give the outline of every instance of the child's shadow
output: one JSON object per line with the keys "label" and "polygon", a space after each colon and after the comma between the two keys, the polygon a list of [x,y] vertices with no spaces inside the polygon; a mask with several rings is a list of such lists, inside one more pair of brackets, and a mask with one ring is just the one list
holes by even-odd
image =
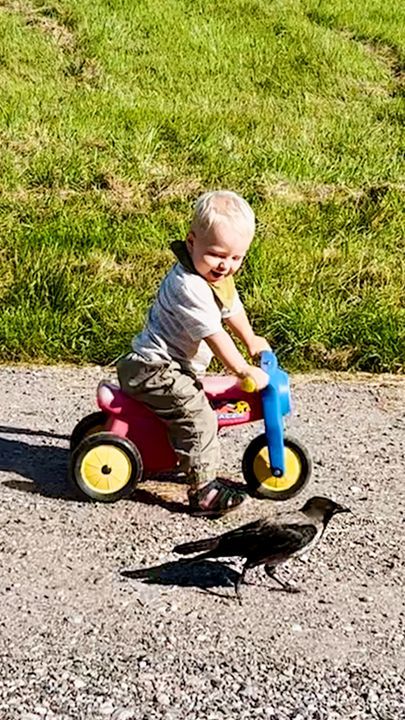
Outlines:
{"label": "child's shadow", "polygon": [[[0,471],[16,474],[26,479],[7,479],[2,481],[3,485],[15,490],[71,501],[78,501],[82,500],[75,491],[68,479],[67,472],[69,457],[69,451],[67,447],[61,447],[54,444],[43,444],[39,445],[24,441],[0,436]],[[159,489],[159,481],[150,483],[152,488],[148,491],[148,482],[142,483],[141,487],[135,489],[130,499],[134,501],[152,505],[159,505],[173,512],[189,513],[188,503],[169,498],[163,496]],[[4,434],[30,436],[68,440],[69,436],[46,431],[0,426],[0,432]],[[171,477],[170,484],[174,487],[177,479]],[[166,487],[162,484],[162,490]]]}

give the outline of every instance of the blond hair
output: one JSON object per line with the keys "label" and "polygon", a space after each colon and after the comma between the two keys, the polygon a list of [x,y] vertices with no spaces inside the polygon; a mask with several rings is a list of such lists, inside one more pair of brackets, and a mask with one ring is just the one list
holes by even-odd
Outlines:
{"label": "blond hair", "polygon": [[200,196],[196,202],[191,227],[193,231],[199,229],[205,232],[216,224],[225,221],[231,224],[240,232],[244,232],[252,239],[255,231],[255,216],[253,211],[249,204],[243,198],[233,191],[223,190],[207,192]]}

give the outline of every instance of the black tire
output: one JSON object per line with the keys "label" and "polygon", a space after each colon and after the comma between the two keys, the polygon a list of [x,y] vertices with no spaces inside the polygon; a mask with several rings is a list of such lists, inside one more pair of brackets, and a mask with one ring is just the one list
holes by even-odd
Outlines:
{"label": "black tire", "polygon": [[107,414],[101,410],[90,414],[81,419],[73,429],[70,439],[70,451],[72,452],[84,438],[94,433],[103,431],[107,420]]}
{"label": "black tire", "polygon": [[[272,488],[257,477],[255,470],[255,463],[261,451],[267,447],[267,439],[264,433],[255,438],[249,445],[244,454],[242,462],[242,469],[245,480],[247,484],[249,493],[254,497],[282,501],[292,498],[302,491],[309,481],[312,469],[312,462],[309,454],[305,447],[298,441],[288,436],[284,436],[284,446],[286,450],[293,454],[290,457],[294,458],[294,472],[297,472],[296,476],[291,476],[292,484],[285,488],[277,490]],[[268,481],[273,477],[269,471]],[[286,480],[285,475],[280,481]]]}
{"label": "black tire", "polygon": [[123,438],[108,432],[98,432],[84,438],[72,452],[69,465],[69,478],[81,498],[107,503],[116,501],[130,495],[141,478],[143,471],[143,465],[141,456],[137,448],[132,441],[127,438]]}

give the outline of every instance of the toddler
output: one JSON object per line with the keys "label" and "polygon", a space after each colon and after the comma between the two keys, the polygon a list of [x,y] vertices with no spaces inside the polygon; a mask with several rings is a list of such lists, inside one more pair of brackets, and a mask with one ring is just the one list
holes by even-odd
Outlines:
{"label": "toddler", "polygon": [[267,341],[254,333],[235,287],[233,276],[239,269],[253,239],[255,227],[254,213],[246,201],[232,191],[207,192],[197,200],[191,225],[185,241],[171,244],[177,261],[163,280],[143,331],[133,339],[131,352],[120,359],[117,365],[118,376],[122,389],[145,404],[165,421],[170,441],[179,459],[178,470],[186,472],[189,485],[188,495],[191,514],[218,516],[240,505],[247,495],[230,482],[217,476],[219,464],[219,443],[217,435],[217,418],[206,397],[199,377],[205,372],[213,355],[223,363],[227,370],[242,379],[248,375],[254,379],[259,390],[267,385],[268,377],[260,368],[248,364],[237,348],[227,328],[242,341],[251,357],[269,348]]}

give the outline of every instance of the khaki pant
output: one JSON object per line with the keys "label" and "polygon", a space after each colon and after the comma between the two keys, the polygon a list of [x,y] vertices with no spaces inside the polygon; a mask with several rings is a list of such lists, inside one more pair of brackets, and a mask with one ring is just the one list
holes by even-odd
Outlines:
{"label": "khaki pant", "polygon": [[217,435],[217,418],[206,397],[201,383],[192,372],[184,369],[178,362],[174,361],[167,365],[147,363],[142,360],[134,353],[130,353],[118,360],[117,369],[120,385],[127,394],[134,396],[158,415],[167,425],[169,440],[179,459],[179,470],[190,473],[189,482],[193,488],[197,489],[216,477],[219,463],[219,443]]}

